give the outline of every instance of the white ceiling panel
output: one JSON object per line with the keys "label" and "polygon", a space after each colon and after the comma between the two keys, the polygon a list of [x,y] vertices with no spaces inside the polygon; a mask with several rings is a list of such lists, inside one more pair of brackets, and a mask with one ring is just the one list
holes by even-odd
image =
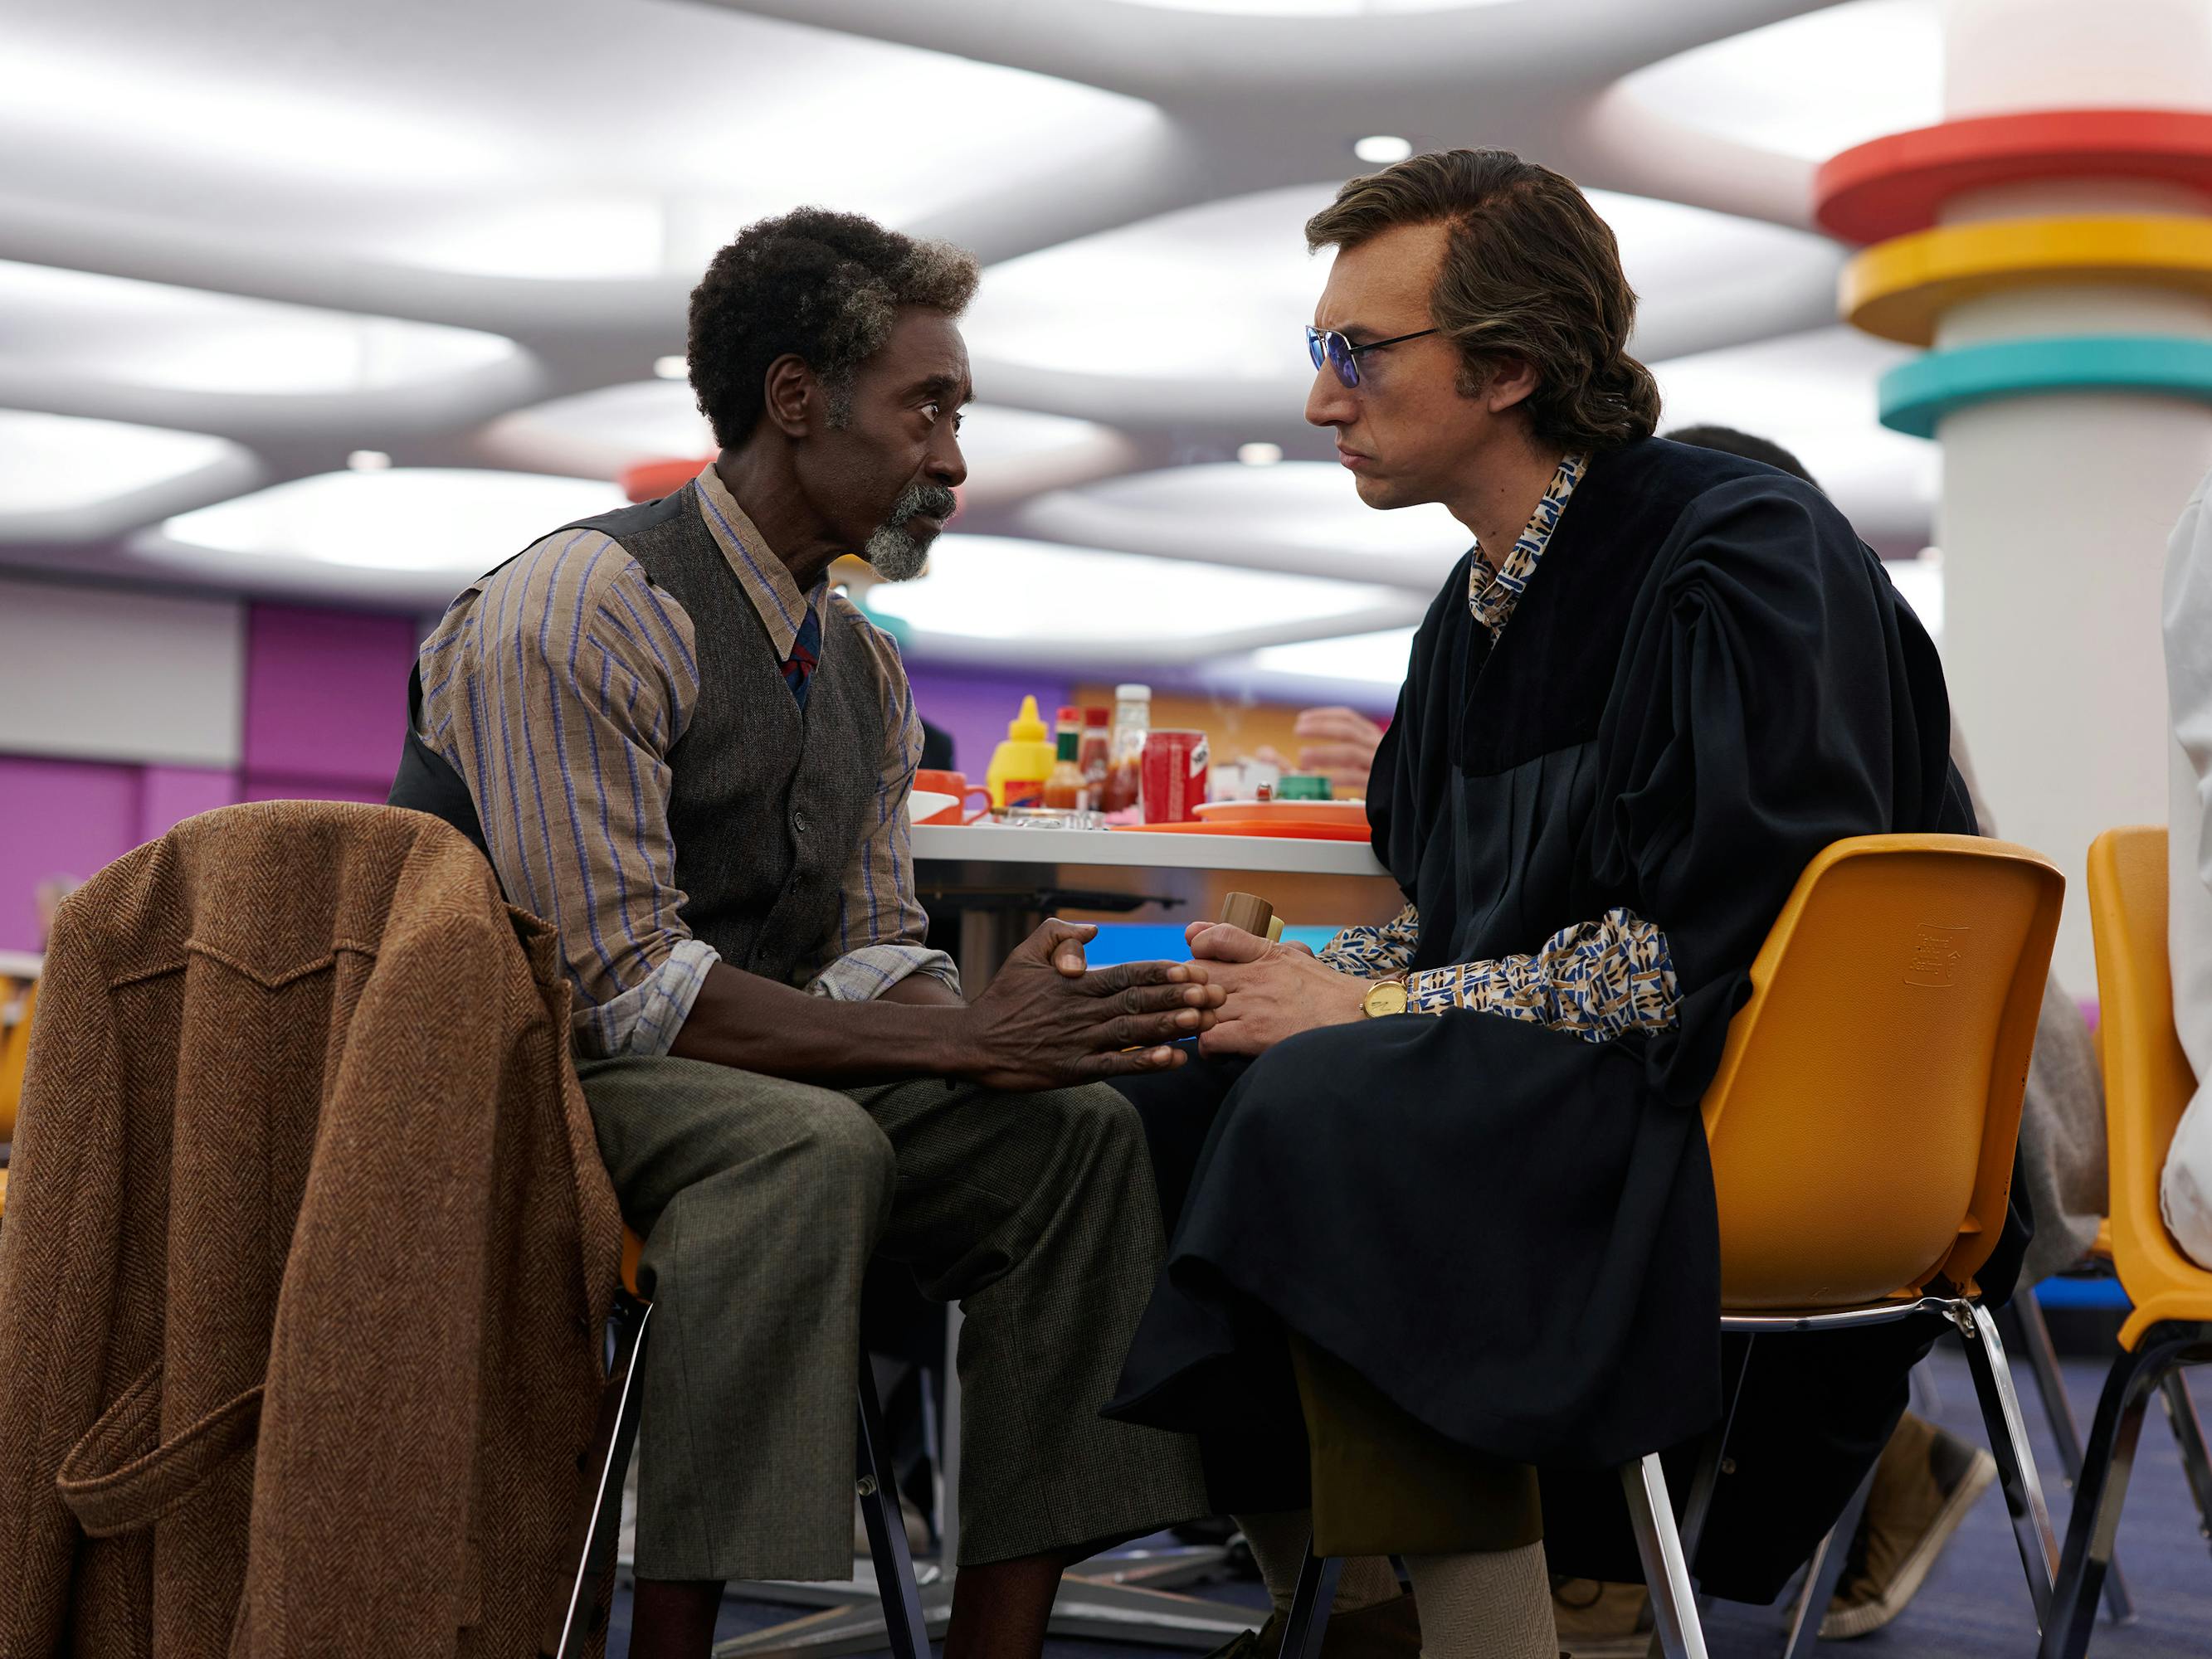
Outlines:
{"label": "white ceiling panel", "polygon": [[670,0],[388,0],[371,11],[335,1],[174,6],[149,0],[29,0],[9,9],[8,97],[0,100],[0,133],[10,193],[280,236],[383,260],[486,275],[587,277],[692,271],[744,222],[807,201],[826,202],[900,223],[923,218],[1000,180],[1081,164],[1155,120],[1144,102],[1039,75]]}
{"label": "white ceiling panel", "polygon": [[[1329,253],[1308,254],[1303,226],[1334,197],[1333,184],[1278,189],[1190,208],[1005,262],[989,270],[966,329],[978,358],[1077,375],[1188,383],[1265,382],[1299,404],[1311,371],[1302,333],[1327,277]],[[1590,198],[1619,237],[1625,269],[1640,296],[1639,350],[1668,356],[1719,337],[1739,337],[1746,306],[1759,311],[1812,295],[1818,308],[1796,327],[1831,315],[1838,251],[1824,237],[1678,204],[1594,191]]]}
{"label": "white ceiling panel", "polygon": [[1942,52],[1941,0],[1850,0],[1692,50],[1635,72],[1622,83],[1628,94],[1669,118],[1757,148],[1818,162],[1856,144],[1891,133],[1932,125],[1942,118]]}

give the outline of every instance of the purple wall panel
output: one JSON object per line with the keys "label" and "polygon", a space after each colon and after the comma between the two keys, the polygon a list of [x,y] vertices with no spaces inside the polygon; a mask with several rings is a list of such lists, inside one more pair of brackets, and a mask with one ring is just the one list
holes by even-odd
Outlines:
{"label": "purple wall panel", "polygon": [[137,766],[0,756],[0,949],[33,951],[41,946],[33,895],[38,883],[55,876],[85,878],[139,842],[141,769]]}
{"label": "purple wall panel", "polygon": [[1069,696],[1073,684],[1040,673],[908,665],[920,716],[952,733],[957,767],[975,783],[982,781],[996,744],[1006,738],[1007,726],[1018,713],[1024,695],[1036,695],[1040,713],[1050,729],[1056,708]]}
{"label": "purple wall panel", "polygon": [[258,604],[249,607],[243,747],[245,772],[249,780],[285,780],[289,785],[304,778],[348,787],[342,798],[356,799],[372,783],[380,801],[396,766],[404,729],[406,680],[417,647],[416,621],[405,616]]}
{"label": "purple wall panel", "polygon": [[237,774],[227,769],[149,766],[142,769],[137,841],[154,840],[185,818],[238,802],[241,798]]}

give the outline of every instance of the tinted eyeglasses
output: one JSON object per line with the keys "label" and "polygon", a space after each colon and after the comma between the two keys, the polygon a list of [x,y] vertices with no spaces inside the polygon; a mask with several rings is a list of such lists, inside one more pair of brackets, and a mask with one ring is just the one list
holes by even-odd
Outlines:
{"label": "tinted eyeglasses", "polygon": [[1334,368],[1341,384],[1349,389],[1360,384],[1358,358],[1362,354],[1438,332],[1439,329],[1432,327],[1378,341],[1355,344],[1339,331],[1319,331],[1309,325],[1305,331],[1312,362],[1316,371],[1326,364]]}

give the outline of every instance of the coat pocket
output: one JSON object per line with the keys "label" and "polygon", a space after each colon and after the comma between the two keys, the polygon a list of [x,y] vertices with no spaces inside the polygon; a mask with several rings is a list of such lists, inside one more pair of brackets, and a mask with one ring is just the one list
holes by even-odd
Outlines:
{"label": "coat pocket", "polygon": [[188,1501],[207,1480],[257,1439],[263,1392],[260,1383],[241,1393],[165,1442],[159,1438],[163,1366],[158,1359],[130,1384],[66,1455],[56,1477],[59,1495],[89,1537],[111,1537],[147,1527]]}

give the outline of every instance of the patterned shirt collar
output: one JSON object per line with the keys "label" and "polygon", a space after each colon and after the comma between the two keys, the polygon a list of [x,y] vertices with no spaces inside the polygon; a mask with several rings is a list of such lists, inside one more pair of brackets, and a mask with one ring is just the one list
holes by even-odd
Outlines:
{"label": "patterned shirt collar", "polygon": [[802,595],[787,566],[768,550],[767,543],[710,465],[698,475],[694,486],[702,518],[767,630],[779,660],[788,659],[807,611],[818,610],[828,585],[827,577],[817,582],[811,592]]}
{"label": "patterned shirt collar", "polygon": [[1478,542],[1473,550],[1469,574],[1469,607],[1474,617],[1496,642],[1533,575],[1572,493],[1587,467],[1587,456],[1572,453],[1564,455],[1520,537],[1495,566]]}

